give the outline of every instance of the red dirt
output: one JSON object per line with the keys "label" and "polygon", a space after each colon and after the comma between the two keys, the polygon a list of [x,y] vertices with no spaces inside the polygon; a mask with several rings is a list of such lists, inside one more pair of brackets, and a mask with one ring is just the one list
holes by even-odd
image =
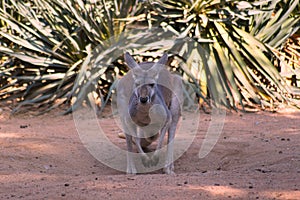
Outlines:
{"label": "red dirt", "polygon": [[[175,169],[176,175],[172,176],[165,175],[158,171],[152,173],[133,175],[128,175],[107,167],[90,155],[80,140],[75,127],[72,115],[60,116],[53,112],[37,117],[26,114],[10,117],[7,108],[2,108],[0,114],[0,199],[156,199],[271,199],[300,199],[300,111],[286,109],[276,113],[263,112],[253,113],[227,113],[225,125],[221,136],[213,150],[203,159],[198,159],[198,153],[210,120],[210,115],[205,114],[201,115],[199,132],[190,148],[175,163]],[[125,147],[125,141],[117,137],[117,131],[112,128],[111,117],[100,119],[101,123],[106,124],[109,137],[115,144]]]}

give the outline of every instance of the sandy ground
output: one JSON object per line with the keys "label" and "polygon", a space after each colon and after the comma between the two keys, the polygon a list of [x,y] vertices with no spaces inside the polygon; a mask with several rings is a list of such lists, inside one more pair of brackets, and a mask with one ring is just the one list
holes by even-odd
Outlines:
{"label": "sandy ground", "polygon": [[[214,148],[205,158],[199,159],[198,153],[210,121],[210,115],[201,113],[199,130],[191,146],[175,163],[175,169],[176,175],[170,176],[162,174],[161,170],[146,174],[130,175],[110,168],[100,162],[89,153],[79,138],[72,115],[59,116],[57,111],[36,117],[26,114],[14,116],[9,116],[8,109],[2,107],[0,117],[0,199],[140,199],[239,199],[300,199],[300,111],[285,109],[275,113],[266,112],[250,113],[227,113],[222,134]],[[112,122],[113,118],[107,117],[99,120],[104,125],[105,130],[112,142],[125,149],[125,141],[117,137],[119,131]],[[185,120],[189,120],[187,115]]]}

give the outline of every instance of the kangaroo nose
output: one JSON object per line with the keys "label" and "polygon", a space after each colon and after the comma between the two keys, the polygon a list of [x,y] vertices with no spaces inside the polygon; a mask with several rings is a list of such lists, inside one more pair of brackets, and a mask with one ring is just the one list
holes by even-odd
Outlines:
{"label": "kangaroo nose", "polygon": [[148,96],[144,97],[140,97],[139,100],[142,104],[143,102],[143,104],[148,102],[149,98]]}

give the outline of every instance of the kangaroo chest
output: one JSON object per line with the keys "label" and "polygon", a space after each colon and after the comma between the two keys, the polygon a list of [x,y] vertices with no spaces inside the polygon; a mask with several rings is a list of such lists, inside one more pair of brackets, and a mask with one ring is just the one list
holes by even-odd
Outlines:
{"label": "kangaroo chest", "polygon": [[149,110],[150,108],[138,105],[136,107],[130,110],[130,114],[131,118],[137,126],[143,127],[148,125],[152,122],[151,121],[149,114]]}
{"label": "kangaroo chest", "polygon": [[156,126],[160,126],[160,125],[165,123],[168,117],[168,112],[169,112],[165,105],[160,101],[156,99],[153,99],[152,103],[142,104],[138,102],[137,98],[133,97],[132,96],[131,102],[129,106],[129,113],[132,120],[137,126],[142,127],[149,126],[147,127]]}

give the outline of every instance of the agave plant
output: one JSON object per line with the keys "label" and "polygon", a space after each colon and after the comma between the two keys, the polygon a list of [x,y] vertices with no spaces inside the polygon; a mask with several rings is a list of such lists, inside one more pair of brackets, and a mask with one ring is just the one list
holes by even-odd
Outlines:
{"label": "agave plant", "polygon": [[[149,29],[146,27],[139,27],[139,29],[128,29],[118,36],[118,38],[112,37],[107,42],[107,47],[105,50],[100,46],[95,48],[91,54],[86,59],[81,68],[73,87],[72,93],[72,97],[74,100],[71,108],[66,111],[68,113],[82,105],[86,97],[88,97],[87,103],[96,106],[95,100],[95,96],[101,97],[100,102],[103,102],[100,106],[100,112],[102,111],[112,93],[116,83],[118,82],[118,77],[122,76],[126,73],[128,69],[124,67],[123,59],[122,56],[125,51],[133,51],[132,53],[139,56],[137,57],[141,60],[147,57],[153,58],[160,56],[164,52],[181,43],[182,41],[178,40],[174,40],[174,35],[171,31],[166,31],[160,28],[155,28]],[[95,93],[99,88],[97,80],[102,76],[110,76],[111,78],[106,80],[111,81],[109,93],[104,99],[103,96],[95,95]],[[98,109],[99,107],[94,108]]]}
{"label": "agave plant", "polygon": [[[200,84],[202,92],[205,96],[210,95],[213,99],[226,106],[235,108],[239,105],[244,105],[243,101],[245,100],[249,106],[255,103],[265,106],[271,106],[270,103],[287,101],[288,88],[284,81],[271,61],[275,56],[274,49],[281,47],[284,43],[299,27],[299,16],[291,14],[300,1],[297,0],[287,1],[268,0],[270,1],[253,1],[249,2],[243,1],[196,0],[177,0],[175,1],[149,1],[149,5],[152,24],[157,24],[175,33],[180,38],[190,37],[194,39],[198,43],[184,43],[180,46],[174,47],[176,52],[180,52],[181,56],[185,55],[190,57],[186,62],[188,66],[185,69],[186,73]],[[208,88],[209,93],[207,93],[205,88]]]}
{"label": "agave plant", "polygon": [[[34,105],[38,107],[47,105],[46,108],[50,106],[58,106],[68,100],[73,87],[74,82],[81,66],[89,53],[97,46],[104,48],[107,44],[106,40],[112,37],[117,38],[119,34],[123,32],[125,25],[125,21],[116,21],[115,18],[125,18],[134,14],[138,5],[134,5],[135,1],[126,0],[121,2],[104,0],[96,2],[87,1],[59,0],[50,0],[40,1],[36,0],[24,1],[9,0],[0,2],[0,19],[1,23],[0,36],[1,40],[0,45],[0,51],[1,55],[10,55],[10,59],[1,68],[0,99],[17,101],[18,105],[15,109],[16,112],[21,106],[28,105]],[[12,63],[14,58],[18,59],[21,63],[16,62]],[[101,79],[103,83],[108,80]]]}
{"label": "agave plant", "polygon": [[[169,51],[180,66],[178,69],[186,80],[194,83],[195,92],[204,99],[211,97],[216,104],[221,104],[235,109],[245,104],[250,105],[257,103],[263,106],[270,106],[271,102],[287,101],[289,91],[286,84],[271,61],[278,59],[274,53],[280,51],[285,41],[299,28],[299,15],[295,11],[299,0],[286,1],[282,0],[254,1],[248,2],[244,1],[194,0],[149,1],[137,2],[132,0],[118,1],[107,0],[97,1],[50,0],[40,1],[36,0],[26,1],[7,0],[1,1],[0,16],[1,27],[0,32],[0,53],[10,56],[1,68],[0,99],[15,100],[19,103],[15,110],[24,105],[46,106],[50,109],[63,103],[72,101],[73,107],[68,109],[67,113],[75,109],[84,102],[88,103],[91,95],[95,95],[100,99],[102,107],[107,102],[117,76],[121,76],[127,71],[119,57],[126,50],[134,50],[134,54],[138,54],[145,57],[158,55],[163,51]],[[146,30],[139,27],[141,23],[147,26]],[[17,58],[14,63],[12,58]]]}

